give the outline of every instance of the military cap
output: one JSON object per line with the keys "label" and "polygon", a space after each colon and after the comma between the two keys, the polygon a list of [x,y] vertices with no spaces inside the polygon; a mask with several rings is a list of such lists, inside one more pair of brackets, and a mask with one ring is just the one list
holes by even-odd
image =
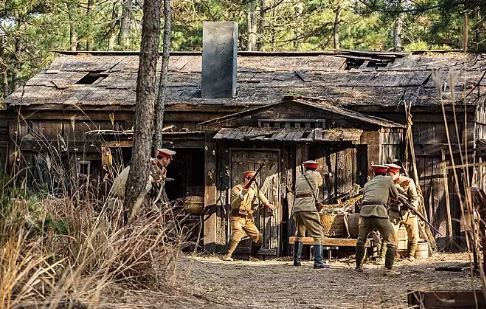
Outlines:
{"label": "military cap", "polygon": [[249,171],[245,171],[244,170],[243,175],[245,178],[248,177],[250,178],[254,176],[256,172],[252,170],[247,170]]}
{"label": "military cap", "polygon": [[169,149],[163,148],[159,149],[157,149],[157,158],[161,159],[162,158],[172,158],[176,153],[176,152]]}
{"label": "military cap", "polygon": [[371,167],[373,172],[376,173],[380,174],[384,174],[388,171],[389,167],[386,165],[372,165]]}
{"label": "military cap", "polygon": [[305,168],[308,169],[313,169],[313,170],[317,169],[318,165],[318,162],[314,160],[308,160],[304,162],[303,163]]}
{"label": "military cap", "polygon": [[385,164],[389,169],[389,171],[395,173],[395,172],[399,172],[401,169],[401,167],[399,165],[395,164],[391,163],[393,164]]}

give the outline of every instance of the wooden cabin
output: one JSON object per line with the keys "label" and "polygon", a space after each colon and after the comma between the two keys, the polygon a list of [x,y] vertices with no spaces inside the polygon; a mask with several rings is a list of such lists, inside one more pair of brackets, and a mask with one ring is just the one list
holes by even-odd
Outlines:
{"label": "wooden cabin", "polygon": [[319,198],[329,203],[337,197],[350,192],[354,184],[364,185],[370,172],[368,162],[383,162],[383,152],[393,157],[400,156],[404,125],[380,118],[359,113],[337,106],[325,100],[307,100],[300,98],[286,97],[282,102],[254,108],[241,112],[203,122],[207,135],[213,138],[206,142],[214,152],[214,157],[207,158],[206,204],[209,208],[206,213],[204,242],[209,246],[214,245],[214,250],[222,249],[228,240],[229,231],[227,217],[230,207],[229,195],[232,187],[242,182],[242,172],[248,170],[257,170],[263,165],[257,181],[261,190],[277,208],[270,216],[262,210],[256,214],[256,223],[263,236],[263,246],[259,254],[273,256],[284,255],[289,252],[287,245],[288,236],[293,235],[293,227],[291,223],[294,183],[297,174],[302,171],[302,162],[311,157],[320,163],[324,184]]}
{"label": "wooden cabin", "polygon": [[[444,107],[456,165],[461,152],[473,165],[467,169],[469,178],[478,186],[484,188],[486,181],[485,152],[486,134],[485,81],[486,56],[479,54],[443,53],[381,53],[348,51],[298,53],[238,52],[235,76],[237,96],[224,98],[201,97],[202,55],[196,52],[172,53],[169,68],[168,100],[164,120],[164,146],[177,150],[176,160],[169,166],[169,175],[177,180],[168,187],[169,197],[173,198],[204,193],[207,209],[204,231],[206,249],[213,251],[220,249],[227,239],[227,190],[240,180],[242,169],[258,166],[261,161],[267,163],[260,180],[280,208],[273,218],[260,217],[260,224],[265,234],[267,254],[275,255],[286,254],[285,236],[292,232],[287,218],[291,207],[287,193],[303,160],[316,158],[322,163],[325,182],[323,198],[331,198],[344,193],[355,183],[364,183],[371,163],[385,163],[397,157],[404,159],[405,103],[411,103],[417,169],[431,222],[445,234],[447,219],[445,208],[450,207],[455,218],[460,219],[460,211],[454,193],[446,131],[442,111]],[[52,161],[59,160],[67,164],[77,186],[90,182],[109,187],[109,179],[106,175],[106,164],[129,163],[139,54],[126,52],[60,52],[48,68],[36,75],[6,99],[6,109],[0,113],[0,157],[12,174],[23,174],[30,184],[54,188]],[[460,238],[461,226],[454,221],[454,236]],[[467,141],[467,149],[458,147]],[[453,125],[456,121],[458,125],[457,135]],[[449,191],[444,190],[447,181]]]}

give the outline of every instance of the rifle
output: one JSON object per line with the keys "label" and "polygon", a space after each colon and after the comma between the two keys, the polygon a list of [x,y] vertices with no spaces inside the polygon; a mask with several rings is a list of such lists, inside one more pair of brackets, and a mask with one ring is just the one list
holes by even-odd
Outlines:
{"label": "rifle", "polygon": [[[432,224],[428,222],[422,214],[412,205],[408,202],[408,197],[403,194],[399,193],[399,195],[398,200],[405,209],[408,210],[417,216],[420,220],[426,224],[438,234],[442,237],[443,237],[439,230],[435,228]],[[400,208],[398,208],[398,211],[400,211]]]}
{"label": "rifle", "polygon": [[[250,179],[247,184],[243,186],[243,190],[245,190],[249,189],[253,182],[256,181],[256,178],[265,164],[266,163],[262,163],[255,173]],[[239,214],[241,215],[245,215],[246,217],[247,213],[246,210],[240,208],[239,210]]]}
{"label": "rifle", "polygon": [[256,179],[256,178],[265,164],[266,163],[262,163],[255,173],[249,181],[244,187],[244,189],[248,189],[251,185]]}

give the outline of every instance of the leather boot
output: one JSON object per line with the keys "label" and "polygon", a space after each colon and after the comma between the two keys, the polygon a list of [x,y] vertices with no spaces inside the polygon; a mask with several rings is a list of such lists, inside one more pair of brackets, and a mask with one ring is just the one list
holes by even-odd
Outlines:
{"label": "leather boot", "polygon": [[359,272],[363,272],[363,264],[362,266],[366,253],[366,247],[361,245],[357,245],[356,248],[356,266],[355,270]]}
{"label": "leather boot", "polygon": [[383,240],[381,244],[380,251],[379,259],[382,263],[384,261],[386,256],[387,246],[385,245],[387,245]]}
{"label": "leather boot", "polygon": [[314,248],[314,267],[315,269],[330,268],[330,266],[324,263],[323,257],[322,254],[322,245],[315,245]]}
{"label": "leather boot", "polygon": [[408,242],[407,251],[407,259],[411,261],[415,260],[415,254],[418,244],[416,243]]}
{"label": "leather boot", "polygon": [[385,268],[389,270],[391,270],[393,267],[395,257],[397,248],[393,246],[387,246],[387,249],[385,259]]}
{"label": "leather boot", "polygon": [[239,241],[234,240],[230,240],[229,245],[228,243],[228,248],[227,253],[221,258],[225,261],[233,261],[232,257],[231,257],[233,253],[238,245]]}
{"label": "leather boot", "polygon": [[301,266],[301,257],[303,245],[303,243],[299,241],[296,241],[294,244],[293,261],[293,265],[296,266]]}
{"label": "leather boot", "polygon": [[250,252],[251,257],[256,258],[258,258],[258,253],[262,245],[262,243],[256,243],[252,242],[251,247],[251,254]]}

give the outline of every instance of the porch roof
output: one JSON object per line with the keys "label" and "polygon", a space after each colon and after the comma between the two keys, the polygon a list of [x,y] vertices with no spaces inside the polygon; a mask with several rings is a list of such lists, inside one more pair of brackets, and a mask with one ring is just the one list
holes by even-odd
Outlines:
{"label": "porch roof", "polygon": [[221,128],[212,139],[216,140],[249,141],[258,141],[289,142],[293,142],[297,143],[304,142],[341,142],[345,141],[354,142],[359,141],[363,130],[359,129],[355,129],[335,128],[331,129],[313,128],[259,128],[243,126],[244,127],[232,128]]}

